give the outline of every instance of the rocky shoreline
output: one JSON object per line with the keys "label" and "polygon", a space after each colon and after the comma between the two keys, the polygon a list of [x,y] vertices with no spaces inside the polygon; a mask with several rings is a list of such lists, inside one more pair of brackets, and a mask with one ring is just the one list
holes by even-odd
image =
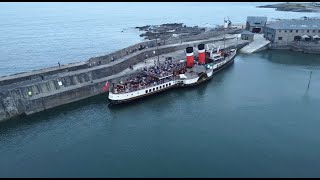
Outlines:
{"label": "rocky shoreline", "polygon": [[275,8],[277,12],[278,11],[282,11],[299,12],[320,12],[320,6],[318,6],[312,3],[280,3],[276,4],[260,6],[257,6],[257,8]]}
{"label": "rocky shoreline", "polygon": [[168,24],[154,25],[148,25],[139,27],[135,27],[141,31],[147,31],[139,36],[141,37],[145,37],[145,39],[150,40],[156,39],[156,38],[160,39],[165,40],[180,36],[191,35],[197,35],[202,33],[206,31],[206,30],[207,29],[198,27],[199,26],[189,27],[187,26],[182,23],[166,23]]}
{"label": "rocky shoreline", "polygon": [[[168,24],[154,25],[147,25],[139,27],[134,27],[141,31],[145,31],[144,33],[140,34],[140,37],[143,37],[148,40],[152,40],[156,39],[165,40],[181,39],[193,36],[197,36],[215,32],[221,32],[225,30],[222,26],[218,26],[214,28],[209,29],[207,28],[195,26],[191,27],[187,26],[182,23],[166,23]],[[230,30],[233,31],[238,28],[233,27],[229,27],[226,33],[230,33]]]}

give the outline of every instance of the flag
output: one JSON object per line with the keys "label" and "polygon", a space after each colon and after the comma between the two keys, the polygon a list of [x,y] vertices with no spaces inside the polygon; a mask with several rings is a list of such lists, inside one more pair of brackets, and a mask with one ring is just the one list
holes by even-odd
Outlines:
{"label": "flag", "polygon": [[104,86],[103,91],[103,92],[106,91],[109,85],[109,84],[108,80]]}

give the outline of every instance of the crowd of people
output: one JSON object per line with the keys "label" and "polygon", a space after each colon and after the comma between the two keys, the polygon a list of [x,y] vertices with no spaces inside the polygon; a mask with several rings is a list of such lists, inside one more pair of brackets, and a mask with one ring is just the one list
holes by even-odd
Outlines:
{"label": "crowd of people", "polygon": [[177,73],[184,73],[181,71],[185,71],[186,70],[186,66],[185,63],[174,62],[173,63],[172,58],[166,58],[165,62],[162,64],[159,63],[159,64],[152,67],[148,69],[146,68],[143,69],[144,73],[148,74],[149,75],[155,76],[159,78],[162,78],[171,75],[177,75]]}
{"label": "crowd of people", "polygon": [[164,63],[153,66],[149,68],[146,68],[142,69],[142,75],[139,75],[135,77],[131,77],[123,81],[121,81],[112,89],[114,89],[113,93],[126,93],[153,86],[163,83],[168,80],[171,81],[174,76],[180,74],[178,73],[183,73],[187,70],[186,69],[185,63],[176,63],[171,60],[173,59],[167,58]]}
{"label": "crowd of people", "polygon": [[227,57],[232,53],[230,51],[226,50],[222,51],[220,51],[220,55],[225,58],[226,57]]}
{"label": "crowd of people", "polygon": [[157,79],[151,76],[145,75],[138,75],[140,76],[132,77],[131,77],[123,81],[120,81],[113,89],[114,91],[112,92],[117,93],[126,93],[131,92],[148,87],[152,85],[154,85],[158,84],[158,83]]}

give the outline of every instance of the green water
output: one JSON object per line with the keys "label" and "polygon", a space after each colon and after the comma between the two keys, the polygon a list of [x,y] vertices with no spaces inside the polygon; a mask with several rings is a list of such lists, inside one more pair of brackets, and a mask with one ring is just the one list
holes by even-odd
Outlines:
{"label": "green water", "polygon": [[[250,55],[238,54],[233,65],[218,74],[209,82],[193,88],[172,90],[152,97],[118,107],[108,108],[106,95],[102,95],[78,102],[63,106],[27,117],[21,117],[1,124],[0,141],[0,177],[7,177],[320,177],[320,155],[320,83],[320,56],[286,51],[266,51]],[[313,73],[309,90],[306,90],[311,69]]]}

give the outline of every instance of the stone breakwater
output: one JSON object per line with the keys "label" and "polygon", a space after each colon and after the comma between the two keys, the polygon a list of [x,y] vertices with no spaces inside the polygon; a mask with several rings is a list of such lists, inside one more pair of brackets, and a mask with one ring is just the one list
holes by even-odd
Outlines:
{"label": "stone breakwater", "polygon": [[[139,36],[144,37],[146,38],[144,39],[151,40],[157,39],[166,40],[172,40],[187,39],[190,37],[196,38],[198,37],[202,37],[211,34],[211,38],[214,33],[214,35],[223,34],[224,30],[223,26],[216,26],[218,27],[212,29],[210,28],[206,28],[195,26],[191,27],[187,26],[182,23],[167,23],[169,24],[153,25],[148,25],[139,27],[135,27],[141,31],[146,31]],[[237,29],[237,27],[229,27],[229,31],[238,31],[238,32],[242,31],[242,27],[241,29]]]}
{"label": "stone breakwater", "polygon": [[187,26],[182,23],[167,23],[169,24],[153,25],[148,25],[140,27],[135,27],[141,31],[145,31],[146,32],[140,35],[141,37],[145,37],[145,39],[152,40],[157,38],[162,39],[170,39],[175,37],[179,37],[181,38],[186,37],[192,35],[197,35],[202,33],[206,31],[206,29],[205,28],[197,27],[199,26],[189,27]]}
{"label": "stone breakwater", "polygon": [[[17,74],[3,77],[0,77],[0,121],[6,120],[16,116],[26,114],[28,115],[61,105],[73,102],[103,93],[102,89],[106,82],[112,80],[117,80],[124,75],[120,73],[125,70],[130,66],[142,62],[146,59],[152,57],[173,52],[184,49],[189,46],[195,47],[200,43],[210,43],[218,41],[222,41],[223,36],[212,38],[198,37],[200,40],[195,41],[179,40],[163,42],[159,42],[158,50],[157,52],[156,41],[154,40],[142,42],[107,55],[98,57],[94,57],[85,62],[70,64],[59,67],[54,67],[30,72]],[[249,41],[239,40],[237,46],[238,48],[247,45]],[[234,43],[228,44],[225,48],[235,47],[235,40]],[[234,35],[228,35],[225,39],[234,39]],[[142,46],[147,48],[138,50]]]}

